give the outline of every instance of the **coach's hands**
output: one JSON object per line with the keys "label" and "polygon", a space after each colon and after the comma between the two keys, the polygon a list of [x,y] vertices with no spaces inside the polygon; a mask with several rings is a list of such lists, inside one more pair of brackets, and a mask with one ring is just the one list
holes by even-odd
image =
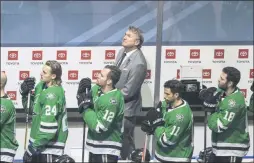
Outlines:
{"label": "coach's hands", "polygon": [[28,77],[28,79],[27,77],[21,85],[20,88],[20,93],[23,97],[24,96],[28,95],[29,92],[34,89],[35,85],[35,78],[33,77]]}

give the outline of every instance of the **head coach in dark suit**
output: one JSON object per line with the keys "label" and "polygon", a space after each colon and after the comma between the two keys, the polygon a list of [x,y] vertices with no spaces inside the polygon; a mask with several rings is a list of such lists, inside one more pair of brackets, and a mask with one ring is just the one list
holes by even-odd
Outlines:
{"label": "head coach in dark suit", "polygon": [[144,42],[144,38],[140,29],[132,26],[130,26],[126,32],[123,38],[122,43],[123,48],[119,52],[116,59],[115,65],[119,67],[122,73],[120,79],[116,85],[116,88],[120,88],[124,96],[125,101],[124,120],[123,146],[122,148],[121,155],[122,159],[126,159],[135,148],[134,139],[134,129],[136,121],[136,112],[143,107],[142,106],[141,87],[144,81],[146,76],[147,66],[146,60],[140,48]]}

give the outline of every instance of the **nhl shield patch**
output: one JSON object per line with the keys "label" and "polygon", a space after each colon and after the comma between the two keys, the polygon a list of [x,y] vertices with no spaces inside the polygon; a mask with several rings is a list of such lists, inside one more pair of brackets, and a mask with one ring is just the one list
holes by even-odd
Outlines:
{"label": "nhl shield patch", "polygon": [[110,102],[111,104],[116,105],[117,103],[116,99],[112,98],[111,97]]}

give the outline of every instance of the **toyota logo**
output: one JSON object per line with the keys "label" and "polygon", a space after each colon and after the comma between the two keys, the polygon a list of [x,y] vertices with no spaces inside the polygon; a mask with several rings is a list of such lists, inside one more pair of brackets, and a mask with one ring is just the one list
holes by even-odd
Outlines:
{"label": "toyota logo", "polygon": [[109,52],[105,55],[110,58],[113,57],[114,57],[115,54],[113,52]]}
{"label": "toyota logo", "polygon": [[167,56],[172,57],[176,54],[175,53],[171,51],[172,52],[168,52],[167,55]]}
{"label": "toyota logo", "polygon": [[146,78],[150,77],[150,72],[147,72],[146,74]]}
{"label": "toyota logo", "polygon": [[33,54],[34,58],[41,58],[42,56],[42,54],[40,53],[35,53]]}
{"label": "toyota logo", "polygon": [[241,91],[241,92],[245,97],[246,95],[245,91]]}
{"label": "toyota logo", "polygon": [[195,57],[199,56],[199,52],[191,52],[191,54],[194,58]]}
{"label": "toyota logo", "polygon": [[99,76],[99,72],[96,72],[92,75],[96,78]]}
{"label": "toyota logo", "polygon": [[61,58],[65,58],[66,54],[61,52],[62,53],[58,53],[58,57]]}
{"label": "toyota logo", "polygon": [[26,73],[22,73],[20,76],[21,78],[26,79],[29,75]]}
{"label": "toyota logo", "polygon": [[8,57],[13,59],[17,57],[17,54],[15,53],[11,53],[8,55],[10,56]]}
{"label": "toyota logo", "polygon": [[219,51],[214,54],[219,57],[220,57],[224,55],[224,53]]}
{"label": "toyota logo", "polygon": [[13,93],[9,93],[8,95],[11,99],[15,99],[16,95]]}
{"label": "toyota logo", "polygon": [[254,77],[254,71],[252,71],[250,75],[252,76],[250,77]]}
{"label": "toyota logo", "polygon": [[203,72],[203,76],[207,76],[205,77],[210,76],[210,72]]}
{"label": "toyota logo", "polygon": [[245,51],[241,51],[240,54],[240,56],[244,57],[248,55],[249,54]]}
{"label": "toyota logo", "polygon": [[86,53],[82,53],[82,57],[86,58],[90,57],[90,53],[84,52]]}
{"label": "toyota logo", "polygon": [[74,78],[78,77],[77,76],[77,73],[73,73],[75,72],[71,73],[70,72],[69,77]]}

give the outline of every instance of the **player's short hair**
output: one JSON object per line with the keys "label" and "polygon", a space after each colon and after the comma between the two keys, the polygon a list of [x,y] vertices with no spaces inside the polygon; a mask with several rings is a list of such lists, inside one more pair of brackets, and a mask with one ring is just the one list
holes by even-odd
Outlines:
{"label": "player's short hair", "polygon": [[239,82],[241,78],[241,74],[239,70],[233,67],[224,67],[222,71],[226,74],[227,74],[227,81],[229,81],[233,82],[233,87],[236,87]]}
{"label": "player's short hair", "polygon": [[51,73],[56,75],[55,81],[57,85],[61,85],[62,81],[61,77],[62,75],[62,68],[60,63],[54,60],[48,60],[45,65],[49,66],[51,69]]}
{"label": "player's short hair", "polygon": [[119,80],[121,75],[121,71],[117,66],[111,65],[106,65],[104,68],[110,69],[110,72],[108,74],[108,79],[109,77],[112,81],[112,85],[114,88],[116,84]]}
{"label": "player's short hair", "polygon": [[170,89],[173,94],[178,93],[180,98],[184,89],[184,86],[180,81],[176,80],[169,80],[164,83],[164,88],[170,88]]}
{"label": "player's short hair", "polygon": [[134,33],[138,36],[139,44],[138,43],[137,48],[140,49],[141,48],[144,41],[144,38],[142,33],[143,33],[141,29],[138,28],[133,26],[129,26],[128,30]]}
{"label": "player's short hair", "polygon": [[1,73],[1,79],[0,88],[3,89],[5,88],[7,81],[7,77],[5,73],[4,72],[0,72],[3,73],[3,77]]}

